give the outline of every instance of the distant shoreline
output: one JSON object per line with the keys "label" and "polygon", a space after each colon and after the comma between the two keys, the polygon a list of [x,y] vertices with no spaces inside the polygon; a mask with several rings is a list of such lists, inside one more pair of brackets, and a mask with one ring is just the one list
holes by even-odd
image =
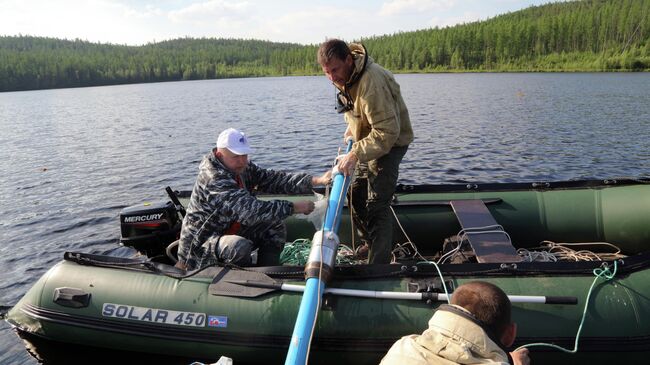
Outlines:
{"label": "distant shoreline", "polygon": [[[508,70],[504,71],[470,70],[449,70],[447,71],[437,71],[433,72],[417,71],[398,71],[393,73],[396,75],[405,75],[450,74],[505,74],[536,73],[540,74],[549,73],[566,74],[593,73],[648,73],[650,70],[637,71],[631,70],[618,70],[614,71],[610,70],[601,71],[593,70],[587,70],[583,71],[577,70],[527,71]],[[181,80],[167,80],[143,82],[131,82],[104,84],[74,86],[50,88],[15,90],[0,91],[0,93],[39,91],[65,89],[85,88],[98,87],[149,84],[194,81],[227,80],[254,78],[273,78],[296,77],[326,77],[321,74],[307,74],[305,75],[274,75],[246,76],[230,77],[207,79]]]}
{"label": "distant shoreline", "polygon": [[[497,16],[490,19],[449,27],[428,29],[360,39],[375,62],[396,73],[428,73],[587,72],[650,72],[650,0],[600,0],[555,2]],[[29,36],[0,36],[0,91],[12,91],[192,80],[319,75],[322,71],[316,61],[317,46],[254,40],[206,38],[182,38],[139,46],[125,46]]]}

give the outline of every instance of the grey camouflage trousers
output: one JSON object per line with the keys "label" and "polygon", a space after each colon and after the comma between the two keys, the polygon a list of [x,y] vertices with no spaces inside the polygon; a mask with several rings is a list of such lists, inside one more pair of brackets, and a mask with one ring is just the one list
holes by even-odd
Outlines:
{"label": "grey camouflage trousers", "polygon": [[272,266],[279,265],[279,259],[285,244],[287,235],[286,231],[286,227],[283,221],[277,221],[266,224],[257,225],[254,227],[245,227],[236,235],[213,235],[204,243],[209,246],[210,251],[219,262],[228,263],[239,266],[253,266],[251,254],[255,249],[258,249],[256,266]]}

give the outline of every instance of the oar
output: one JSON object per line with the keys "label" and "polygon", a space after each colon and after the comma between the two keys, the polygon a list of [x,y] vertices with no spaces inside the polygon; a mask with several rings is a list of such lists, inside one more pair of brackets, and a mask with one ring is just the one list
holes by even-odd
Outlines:
{"label": "oar", "polygon": [[[370,298],[383,299],[410,300],[417,300],[448,301],[448,297],[445,293],[425,292],[409,292],[379,291],[352,289],[336,288],[325,288],[322,294],[327,294],[344,296]],[[228,283],[251,287],[267,289],[267,291],[259,293],[260,295],[268,293],[268,289],[288,291],[289,292],[304,292],[306,286],[291,284],[281,283],[271,280],[269,281],[247,280],[226,280]],[[512,303],[562,304],[569,305],[576,305],[578,302],[577,297],[561,296],[541,296],[519,295],[507,295]]]}
{"label": "oar", "polygon": [[[327,212],[322,230],[315,233],[309,258],[305,268],[306,283],[285,363],[285,365],[306,364],[311,340],[321,302],[321,298],[335,264],[336,257],[339,241],[337,233],[341,219],[341,214],[348,188],[352,177],[341,174],[336,174],[333,179],[333,183],[328,202]],[[350,152],[352,145],[351,139],[346,147],[346,153]]]}

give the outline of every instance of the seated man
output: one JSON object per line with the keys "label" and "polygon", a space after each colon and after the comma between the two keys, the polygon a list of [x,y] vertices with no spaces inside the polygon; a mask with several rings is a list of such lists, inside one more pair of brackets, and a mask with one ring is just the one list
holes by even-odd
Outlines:
{"label": "seated man", "polygon": [[[381,365],[448,364],[511,364],[506,348],[513,345],[516,335],[516,324],[511,321],[511,303],[506,294],[496,286],[488,282],[475,281],[461,285],[455,290],[451,299],[451,305],[440,305],[429,322],[429,328],[420,335],[412,335],[403,337],[394,344],[382,360]],[[527,365],[531,363],[526,348],[510,353],[514,365]]]}
{"label": "seated man", "polygon": [[331,177],[331,171],[319,177],[313,177],[307,174],[290,174],[261,168],[248,160],[248,154],[252,152],[245,134],[233,128],[225,129],[219,136],[216,146],[200,163],[199,172],[183,222],[179,242],[177,267],[189,270],[196,269],[218,261],[241,266],[252,266],[251,251],[258,249],[257,264],[261,266],[277,265],[286,239],[286,229],[282,220],[295,213],[309,214],[314,208],[314,203],[308,200],[298,201],[293,203],[285,200],[259,200],[253,195],[254,190],[277,194],[297,194],[310,192],[313,185],[323,185],[328,183]]}

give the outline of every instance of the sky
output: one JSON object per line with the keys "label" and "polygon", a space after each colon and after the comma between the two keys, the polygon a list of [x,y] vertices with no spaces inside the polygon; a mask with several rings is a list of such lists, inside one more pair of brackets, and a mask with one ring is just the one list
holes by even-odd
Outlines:
{"label": "sky", "polygon": [[25,35],[70,39],[80,39],[93,42],[135,45],[139,45],[183,37],[200,37],[254,39],[305,44],[318,44],[329,38],[339,38],[349,41],[358,40],[363,37],[447,26],[489,18],[497,15],[547,3],[555,0],[313,0],[159,0],[0,0],[0,35],[8,36]]}

